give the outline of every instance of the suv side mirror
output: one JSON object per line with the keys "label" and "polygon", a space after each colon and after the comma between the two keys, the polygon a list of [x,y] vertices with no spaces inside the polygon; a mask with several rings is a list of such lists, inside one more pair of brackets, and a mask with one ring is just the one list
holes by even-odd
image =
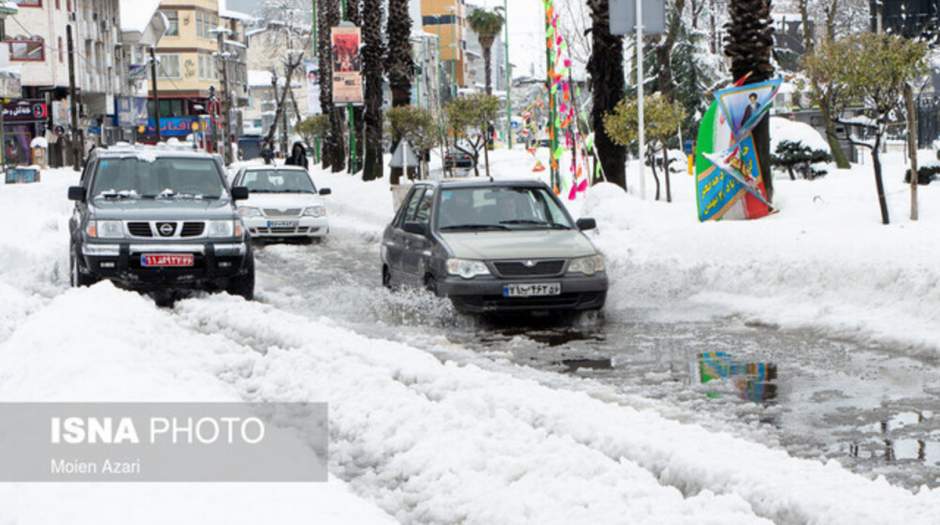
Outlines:
{"label": "suv side mirror", "polygon": [[331,189],[329,188],[323,188],[319,190],[319,195],[324,196],[331,195],[332,193]]}
{"label": "suv side mirror", "polygon": [[231,188],[232,199],[236,201],[241,200],[247,200],[249,197],[249,191],[247,187],[241,186],[236,186]]}
{"label": "suv side mirror", "polygon": [[582,218],[577,220],[576,224],[577,228],[581,231],[587,231],[591,230],[596,229],[597,225],[595,219],[591,218]]}
{"label": "suv side mirror", "polygon": [[429,232],[429,229],[427,224],[415,222],[405,222],[402,228],[405,232],[418,235],[427,236]]}
{"label": "suv side mirror", "polygon": [[86,200],[86,192],[83,186],[72,186],[68,188],[68,198],[70,201],[83,202]]}

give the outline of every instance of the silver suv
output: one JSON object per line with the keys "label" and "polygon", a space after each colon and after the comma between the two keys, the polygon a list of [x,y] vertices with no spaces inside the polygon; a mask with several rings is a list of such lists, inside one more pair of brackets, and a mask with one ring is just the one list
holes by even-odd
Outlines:
{"label": "silver suv", "polygon": [[125,147],[111,150],[96,150],[82,173],[80,185],[68,188],[68,198],[75,202],[75,210],[70,221],[70,272],[72,286],[86,286],[105,278],[122,287],[135,290],[171,292],[188,289],[223,290],[249,299],[253,298],[255,277],[253,254],[234,203],[249,196],[245,188],[228,188],[223,168],[217,157],[202,153],[166,149]]}
{"label": "silver suv", "polygon": [[608,286],[603,257],[582,232],[596,227],[595,220],[583,218],[575,222],[558,199],[544,183],[536,181],[499,181],[476,179],[418,182],[409,192],[391,224],[385,229],[381,250],[383,284],[389,287],[408,286],[425,287],[439,295],[449,297],[458,311],[476,313],[513,310],[597,310],[604,306]]}

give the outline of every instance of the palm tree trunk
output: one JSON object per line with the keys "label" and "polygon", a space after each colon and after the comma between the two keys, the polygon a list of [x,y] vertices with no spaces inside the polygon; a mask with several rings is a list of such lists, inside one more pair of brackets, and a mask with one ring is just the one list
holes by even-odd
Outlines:
{"label": "palm tree trunk", "polygon": [[592,53],[587,66],[593,98],[593,105],[591,119],[595,137],[595,156],[601,163],[608,181],[626,188],[625,164],[626,160],[626,147],[616,145],[606,133],[603,122],[604,115],[614,109],[616,105],[624,96],[625,84],[623,69],[623,37],[611,35],[609,29],[609,0],[588,0],[592,19]]}
{"label": "palm tree trunk", "polygon": [[[412,21],[410,17],[408,0],[389,0],[389,13],[387,27],[388,50],[386,56],[385,65],[392,96],[392,107],[408,106],[411,101],[412,80],[414,76],[414,65],[410,40],[411,34]],[[390,183],[397,186],[403,173],[402,168],[392,168],[391,169]],[[392,137],[393,149],[397,147],[403,138],[395,132]]]}
{"label": "palm tree trunk", "polygon": [[365,127],[364,166],[363,180],[374,180],[383,177],[383,151],[382,147],[383,123],[382,107],[384,43],[381,28],[382,10],[385,3],[381,0],[364,0],[364,12],[371,14],[364,19],[363,33],[364,47],[362,52],[363,58],[365,89],[365,109],[363,117]]}
{"label": "palm tree trunk", "polygon": [[491,62],[492,56],[492,42],[491,44],[482,46],[482,50],[484,62],[485,80],[485,91],[487,95],[492,95],[492,66]]}

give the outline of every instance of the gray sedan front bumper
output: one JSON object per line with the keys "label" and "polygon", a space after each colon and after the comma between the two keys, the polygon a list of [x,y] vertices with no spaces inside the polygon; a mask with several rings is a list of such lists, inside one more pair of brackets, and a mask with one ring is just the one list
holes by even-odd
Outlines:
{"label": "gray sedan front bumper", "polygon": [[[458,277],[449,277],[437,284],[437,290],[440,295],[450,298],[458,310],[473,313],[510,311],[561,310],[599,310],[604,306],[608,284],[607,274],[602,272],[591,276],[563,276],[551,278],[523,279],[503,279],[492,277],[479,277],[471,279],[465,279]],[[512,284],[547,284],[550,283],[561,283],[561,295],[533,297],[504,297],[504,286]]]}

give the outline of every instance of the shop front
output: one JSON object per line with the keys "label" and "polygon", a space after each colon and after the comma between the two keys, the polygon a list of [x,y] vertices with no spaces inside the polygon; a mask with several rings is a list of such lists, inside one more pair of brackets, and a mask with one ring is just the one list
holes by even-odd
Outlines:
{"label": "shop front", "polygon": [[32,163],[30,144],[35,137],[44,137],[47,122],[49,117],[47,104],[42,99],[13,99],[3,104],[3,151],[6,164],[11,165],[28,165]]}

